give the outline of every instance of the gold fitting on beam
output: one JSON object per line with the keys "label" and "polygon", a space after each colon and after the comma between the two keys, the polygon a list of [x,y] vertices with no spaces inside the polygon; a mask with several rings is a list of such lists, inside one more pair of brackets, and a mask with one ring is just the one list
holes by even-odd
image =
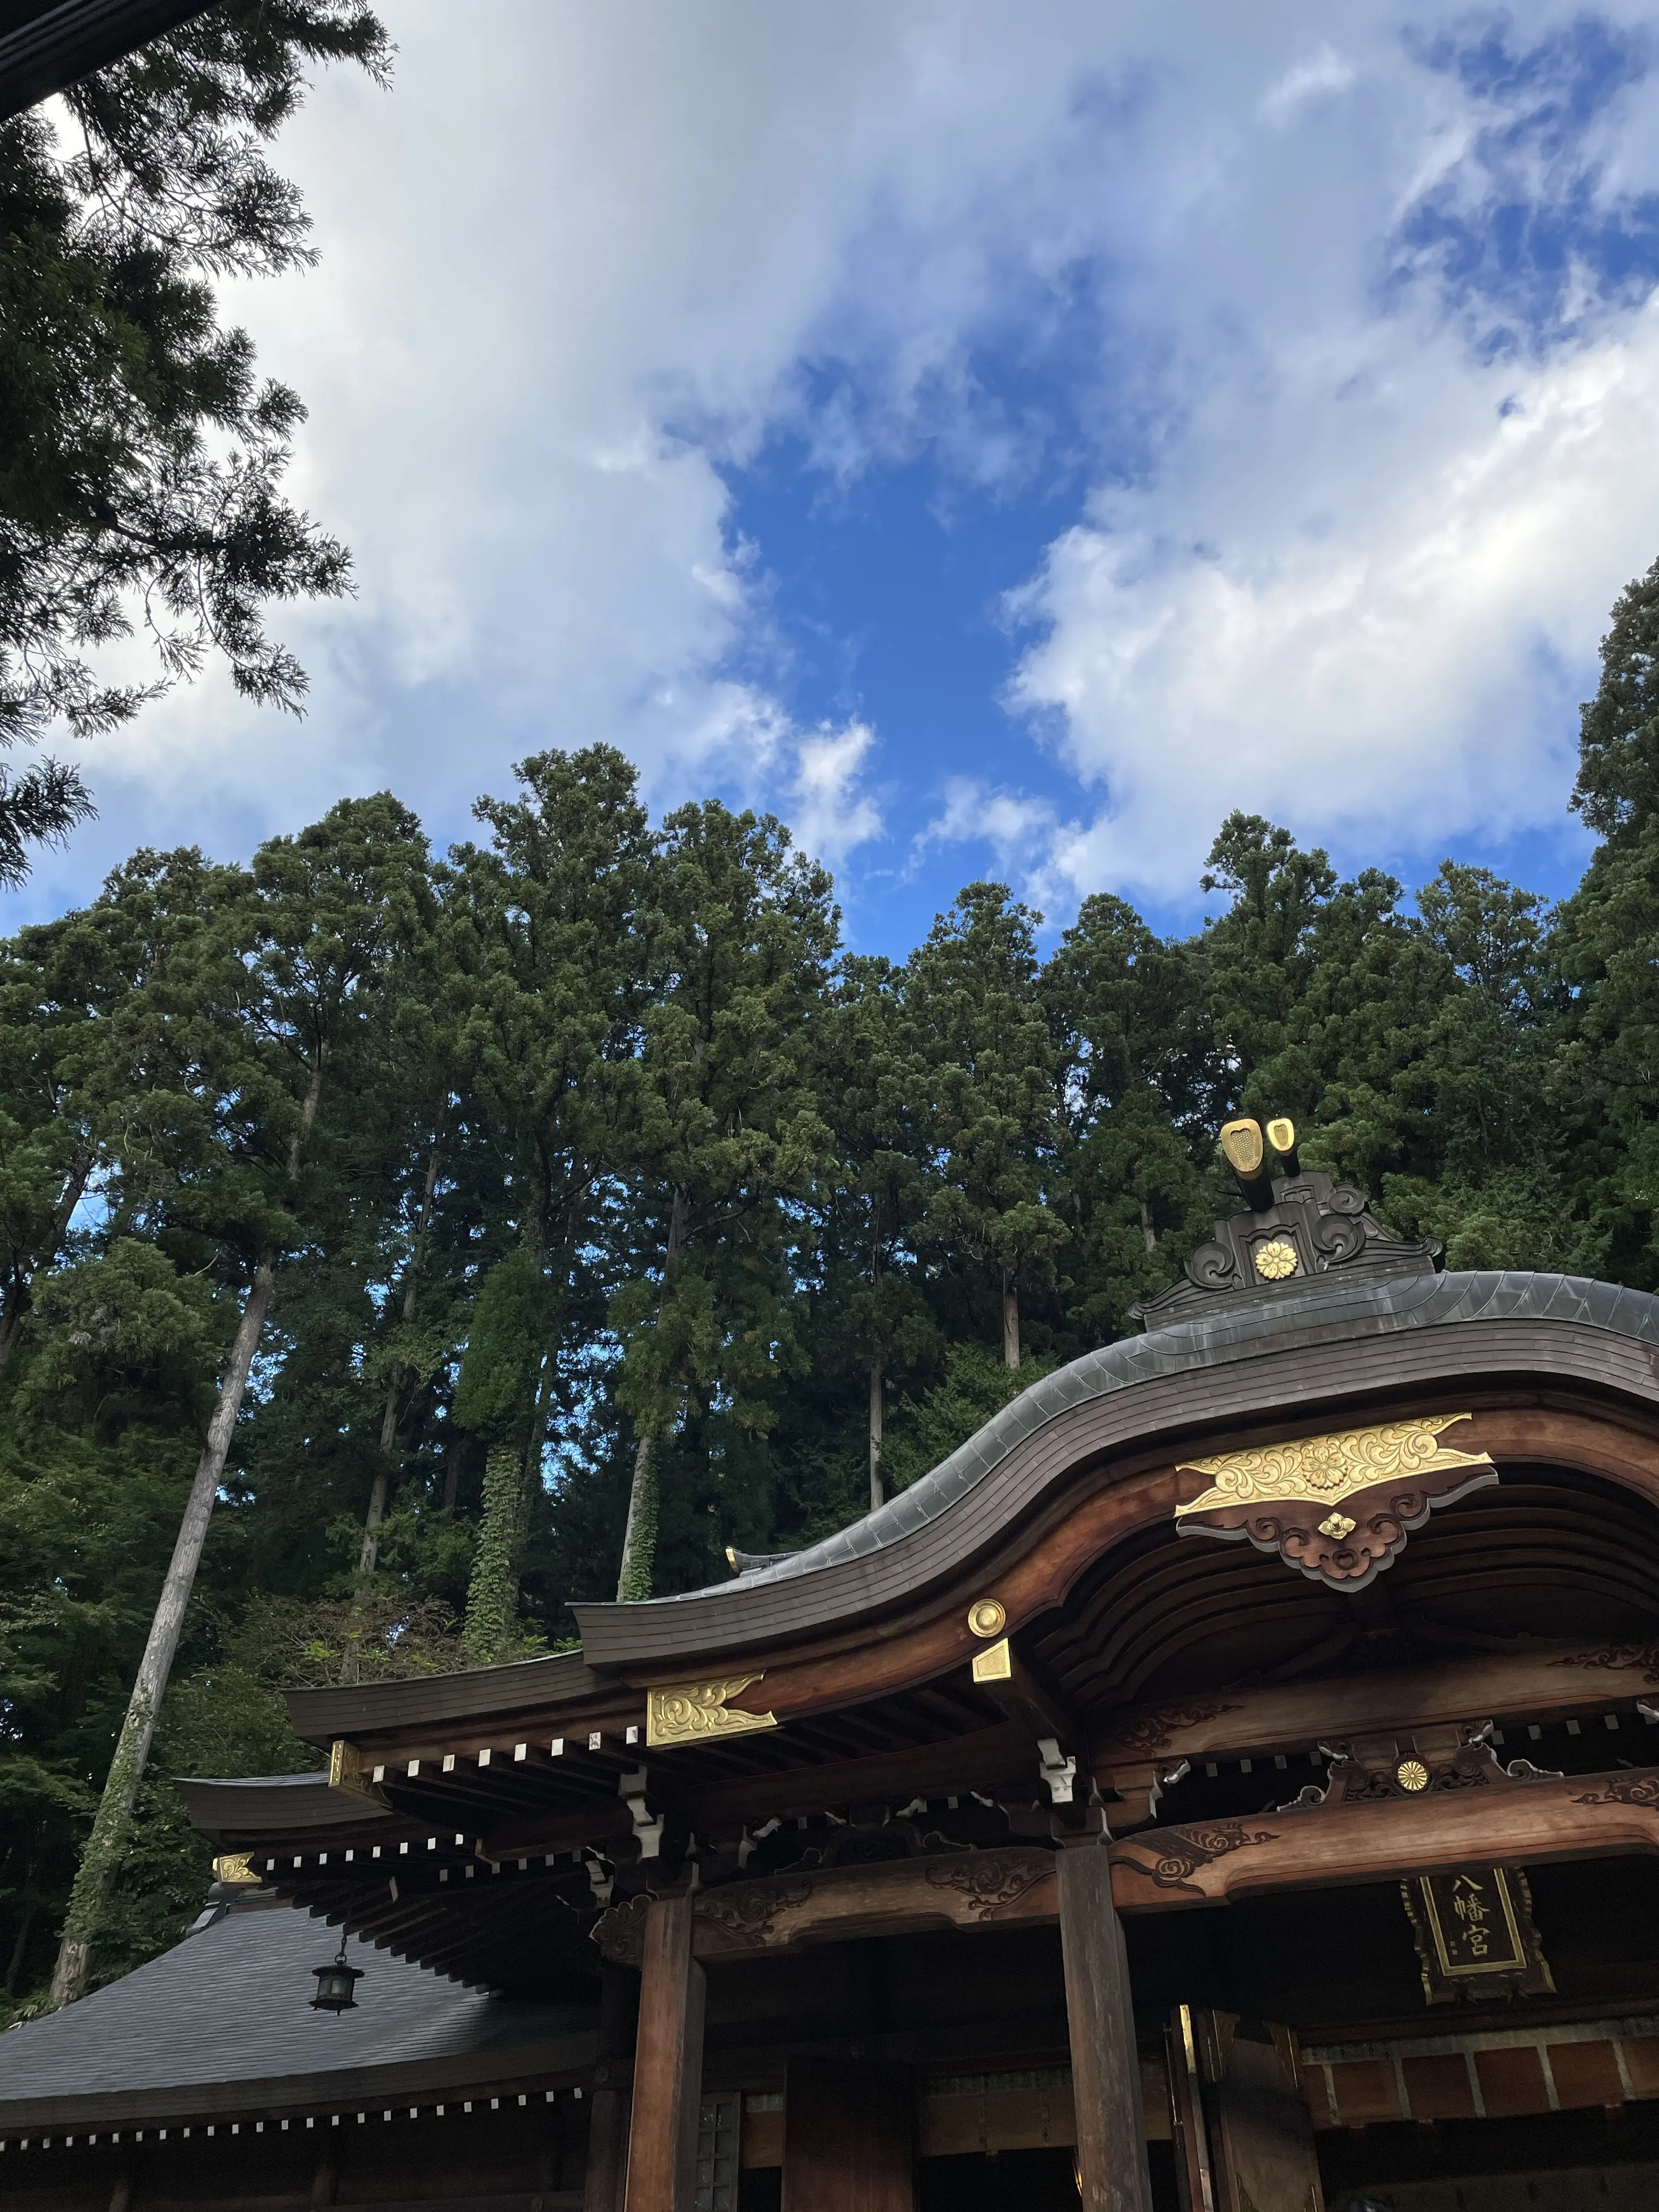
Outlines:
{"label": "gold fitting on beam", "polygon": [[216,1855],[211,1863],[212,1875],[216,1881],[226,1887],[258,1886],[260,1875],[252,1869],[250,1853]]}
{"label": "gold fitting on beam", "polygon": [[1012,1657],[1009,1640],[1006,1638],[975,1654],[972,1660],[972,1676],[976,1682],[1007,1680],[1012,1680]]}
{"label": "gold fitting on beam", "polygon": [[763,1679],[763,1672],[663,1686],[647,1690],[646,1741],[649,1748],[662,1748],[752,1733],[778,1725],[775,1714],[727,1710],[728,1700]]}
{"label": "gold fitting on beam", "polygon": [[384,1809],[389,1803],[383,1791],[371,1780],[364,1778],[361,1755],[356,1747],[345,1739],[335,1739],[331,1746],[328,1779],[331,1788]]}
{"label": "gold fitting on beam", "polygon": [[1267,1139],[1275,1152],[1286,1156],[1293,1151],[1296,1144],[1296,1132],[1294,1123],[1287,1117],[1280,1116],[1269,1121],[1266,1128]]}
{"label": "gold fitting on beam", "polygon": [[1000,1637],[1006,1625],[1006,1613],[1003,1603],[993,1597],[985,1597],[975,1601],[968,1610],[967,1624],[971,1633],[984,1641]]}

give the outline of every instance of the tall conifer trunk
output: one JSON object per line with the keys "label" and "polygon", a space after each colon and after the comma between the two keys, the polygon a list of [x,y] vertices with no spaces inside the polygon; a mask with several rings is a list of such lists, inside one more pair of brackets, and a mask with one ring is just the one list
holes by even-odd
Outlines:
{"label": "tall conifer trunk", "polygon": [[1003,1347],[1006,1367],[1017,1370],[1021,1362],[1019,1313],[1018,1285],[1012,1271],[1005,1271],[1003,1280]]}
{"label": "tall conifer trunk", "polygon": [[[47,2008],[53,2011],[84,1995],[89,1976],[93,1947],[130,1838],[132,1814],[200,1560],[211,1515],[270,1297],[278,1254],[267,1250],[258,1260],[220,1385],[217,1400],[93,1827],[82,1852],[63,1930]],[[297,1181],[306,1139],[313,1122],[321,1088],[325,1052],[319,1052],[289,1155],[286,1175],[290,1189]]]}
{"label": "tall conifer trunk", "polygon": [[[394,1372],[389,1382],[379,1446],[380,1457],[367,1512],[358,1571],[358,1596],[362,1595],[377,1565],[379,1540],[395,1471],[393,1455],[405,1374],[400,1370]],[[418,1277],[434,1201],[440,1158],[439,1142],[435,1137],[429,1152],[422,1209],[416,1229],[400,1317],[407,1327],[416,1317]]]}
{"label": "tall conifer trunk", "polygon": [[[655,1449],[657,1439],[654,1426],[647,1422],[638,1439],[617,1589],[617,1602],[647,1600],[652,1594],[659,1517],[659,1474]],[[678,1185],[673,1192],[659,1315],[672,1290],[685,1237],[686,1201],[684,1188]]]}
{"label": "tall conifer trunk", "polygon": [[881,1469],[881,1462],[884,1433],[884,1379],[881,1362],[878,1358],[872,1360],[870,1371],[869,1419],[869,1471],[871,1510],[874,1510],[884,1502],[884,1489]]}

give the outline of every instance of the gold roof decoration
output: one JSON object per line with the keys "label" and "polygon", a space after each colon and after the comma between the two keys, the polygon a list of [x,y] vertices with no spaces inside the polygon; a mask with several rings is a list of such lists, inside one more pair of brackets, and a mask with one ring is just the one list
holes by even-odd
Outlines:
{"label": "gold roof decoration", "polygon": [[1182,1462],[1177,1470],[1210,1476],[1213,1486],[1176,1509],[1176,1519],[1226,1506],[1272,1504],[1303,1502],[1334,1508],[1356,1492],[1398,1480],[1413,1484],[1424,1477],[1460,1468],[1492,1466],[1487,1452],[1462,1452],[1440,1442],[1442,1432],[1472,1416],[1459,1413],[1427,1419],[1410,1419],[1370,1428],[1323,1435]]}

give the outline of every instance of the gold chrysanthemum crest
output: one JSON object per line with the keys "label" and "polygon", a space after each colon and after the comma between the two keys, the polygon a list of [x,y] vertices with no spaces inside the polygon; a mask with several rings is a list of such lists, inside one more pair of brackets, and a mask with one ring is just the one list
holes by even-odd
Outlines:
{"label": "gold chrysanthemum crest", "polygon": [[1178,1470],[1210,1476],[1213,1487],[1176,1509],[1177,1518],[1229,1505],[1303,1502],[1335,1508],[1343,1499],[1364,1490],[1394,1481],[1413,1482],[1425,1476],[1452,1469],[1492,1465],[1487,1452],[1462,1452],[1438,1441],[1443,1431],[1473,1416],[1461,1413],[1432,1419],[1397,1421],[1367,1429],[1324,1435],[1182,1462]]}

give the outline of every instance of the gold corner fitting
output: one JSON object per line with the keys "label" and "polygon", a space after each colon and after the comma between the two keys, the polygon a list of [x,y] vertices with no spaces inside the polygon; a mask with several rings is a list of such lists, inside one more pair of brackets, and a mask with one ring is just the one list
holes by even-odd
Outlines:
{"label": "gold corner fitting", "polygon": [[328,1778],[330,1787],[384,1810],[388,1802],[383,1791],[371,1780],[364,1778],[361,1755],[356,1747],[345,1739],[335,1739],[331,1745]]}
{"label": "gold corner fitting", "polygon": [[258,1886],[261,1877],[251,1866],[251,1853],[244,1853],[216,1855],[210,1863],[214,1881],[226,1887]]}
{"label": "gold corner fitting", "polygon": [[728,1700],[764,1679],[762,1672],[656,1686],[647,1691],[647,1747],[665,1748],[750,1734],[778,1726],[775,1714],[728,1710]]}
{"label": "gold corner fitting", "polygon": [[974,1655],[972,1661],[972,1678],[981,1682],[1012,1680],[1012,1656],[1009,1639],[1006,1637]]}

